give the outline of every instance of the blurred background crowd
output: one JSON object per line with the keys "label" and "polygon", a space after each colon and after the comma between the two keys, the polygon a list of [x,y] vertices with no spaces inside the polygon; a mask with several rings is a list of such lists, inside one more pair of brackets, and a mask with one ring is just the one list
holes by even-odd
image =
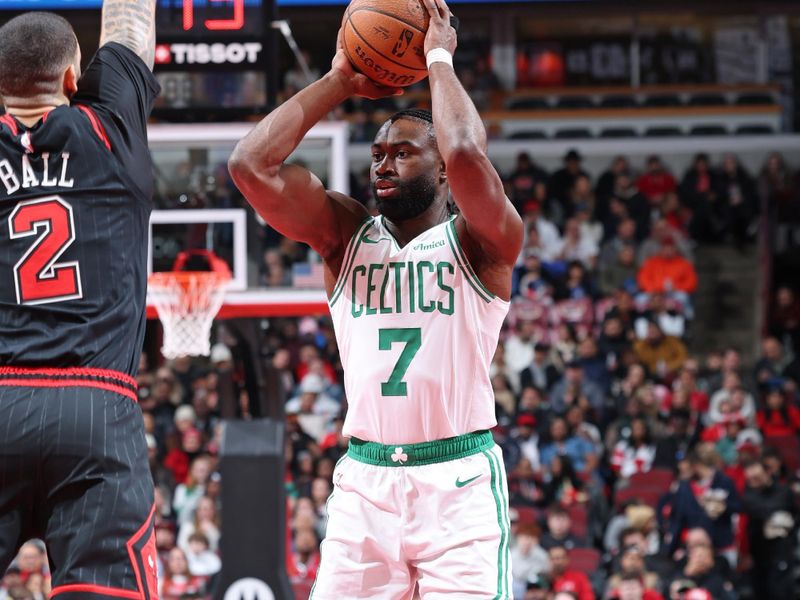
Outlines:
{"label": "blurred background crowd", "polygon": [[[579,150],[565,154],[562,168],[548,173],[522,152],[513,171],[504,174],[508,195],[525,220],[526,239],[514,275],[512,305],[491,368],[498,426],[491,430],[504,455],[509,483],[515,600],[616,598],[623,599],[781,599],[797,597],[798,505],[800,454],[800,301],[790,284],[776,289],[760,349],[751,365],[742,364],[742,348],[724,347],[695,352],[696,252],[708,245],[728,245],[746,254],[755,242],[760,210],[797,211],[796,176],[777,154],[768,157],[761,172],[750,174],[729,154],[718,165],[699,153],[687,173],[671,174],[657,155],[647,158],[645,171],[633,172],[626,157],[617,157],[596,179],[582,169]],[[234,338],[222,326],[209,359],[162,360],[156,353],[143,354],[137,379],[156,491],[156,526],[161,594],[165,600],[208,597],[220,568],[220,476],[218,465],[221,380],[236,385],[239,416],[249,418],[253,413]],[[285,533],[288,571],[299,597],[307,595],[317,571],[333,468],[348,446],[341,429],[347,405],[336,342],[329,317],[265,319],[263,356],[267,357],[285,395],[287,521]],[[0,599],[45,599],[49,582],[44,546],[31,540],[0,583]],[[293,263],[306,260],[308,250],[263,228],[265,251],[261,274],[264,285],[283,286]]]}

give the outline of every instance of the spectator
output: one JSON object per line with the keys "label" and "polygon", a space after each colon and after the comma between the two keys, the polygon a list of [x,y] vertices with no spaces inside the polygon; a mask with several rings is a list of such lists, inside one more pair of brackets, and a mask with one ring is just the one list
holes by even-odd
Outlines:
{"label": "spectator", "polygon": [[692,213],[692,220],[690,226],[690,231],[693,238],[698,240],[711,241],[717,237],[719,219],[714,223],[716,200],[720,186],[717,180],[717,175],[711,168],[709,157],[704,152],[696,155],[692,166],[685,174],[680,187],[680,193],[684,203]]}
{"label": "spectator", "polygon": [[296,531],[294,537],[294,563],[298,572],[294,582],[301,581],[311,583],[315,580],[320,561],[319,543],[313,529],[303,528]]}
{"label": "spectator", "polygon": [[647,199],[639,190],[631,175],[623,172],[617,175],[613,194],[609,203],[609,213],[603,224],[607,238],[621,220],[630,219],[635,223],[635,237],[637,241],[642,241],[650,232],[651,210]]}
{"label": "spectator", "polygon": [[605,406],[605,397],[602,388],[585,376],[582,362],[576,359],[567,363],[564,375],[552,388],[551,397],[551,407],[556,414],[564,414],[571,405],[579,403],[584,397],[591,408],[601,414]]}
{"label": "spectator", "polygon": [[561,547],[568,551],[576,548],[584,546],[585,541],[572,533],[572,521],[567,511],[563,507],[555,506],[548,511],[546,522],[547,530],[541,537],[541,546],[548,551],[555,547]]}
{"label": "spectator", "polygon": [[651,320],[648,324],[646,339],[637,340],[634,345],[634,352],[637,360],[643,364],[649,373],[660,378],[669,377],[680,369],[688,356],[688,352],[682,341],[676,337],[664,335],[658,323]]}
{"label": "spectator", "polygon": [[576,261],[580,261],[585,265],[587,269],[594,269],[599,251],[596,241],[590,236],[583,233],[581,229],[579,220],[575,218],[570,218],[565,222],[564,235],[561,247],[557,256],[559,260],[567,262]]}
{"label": "spectator", "polygon": [[636,224],[634,220],[630,218],[625,218],[620,220],[616,227],[614,235],[607,238],[605,242],[602,244],[598,258],[598,268],[602,270],[615,263],[621,249],[631,246],[635,248],[637,244],[636,231]]}
{"label": "spectator", "polygon": [[673,581],[689,580],[691,588],[701,588],[707,590],[714,600],[735,600],[736,595],[732,584],[717,567],[714,558],[714,551],[710,546],[698,545],[689,548],[685,565],[677,569],[673,577]]}
{"label": "spectator", "polygon": [[569,428],[564,418],[556,417],[551,421],[550,432],[551,441],[543,446],[540,454],[542,465],[549,468],[552,462],[556,456],[567,456],[579,474],[587,474],[593,471],[597,463],[596,451],[593,444],[581,437],[576,436]]}
{"label": "spectator", "polygon": [[533,414],[527,413],[520,413],[516,419],[516,427],[512,430],[510,435],[518,444],[523,457],[527,459],[533,471],[538,474],[541,470],[541,466],[539,454],[539,436],[536,430],[537,419]]}
{"label": "spectator", "polygon": [[525,210],[526,202],[534,198],[534,189],[537,183],[542,182],[546,182],[548,176],[546,172],[533,161],[527,152],[521,152],[517,155],[514,169],[509,175],[507,179],[511,192],[509,197],[521,216]]}
{"label": "spectator", "polygon": [[166,565],[166,575],[162,582],[162,588],[159,596],[164,600],[181,600],[188,595],[198,595],[204,592],[206,578],[191,573],[189,569],[189,565],[184,551],[179,548],[175,547],[169,553],[168,561]]}
{"label": "spectator", "polygon": [[190,573],[196,576],[209,578],[217,574],[221,569],[221,560],[214,551],[209,548],[209,541],[205,535],[198,532],[191,534],[188,538],[187,544],[184,550]]}
{"label": "spectator", "polygon": [[565,455],[555,455],[549,463],[543,478],[542,491],[542,505],[547,506],[558,505],[564,507],[584,503],[589,499],[584,490],[584,483],[576,473],[571,459]]}
{"label": "spectator", "polygon": [[558,216],[554,215],[553,220],[558,224],[563,223],[565,219],[569,214],[570,194],[576,178],[580,175],[588,175],[581,169],[581,163],[583,158],[578,151],[574,149],[570,149],[563,158],[563,167],[553,173],[548,181],[549,195],[557,201]]}
{"label": "spectator", "polygon": [[697,288],[697,277],[693,264],[678,254],[674,238],[668,237],[663,240],[661,251],[658,256],[649,257],[642,265],[637,278],[638,286],[645,294],[664,293],[680,302],[687,310],[690,304],[689,297]]}
{"label": "spectator", "polygon": [[665,169],[660,157],[654,155],[647,158],[646,171],[638,179],[636,183],[638,189],[647,199],[651,206],[658,206],[661,202],[665,194],[676,190],[677,186],[676,181],[669,171]]}
{"label": "spectator", "polygon": [[559,378],[559,372],[552,363],[550,359],[550,345],[543,341],[535,342],[533,359],[520,373],[520,385],[523,389],[531,386],[541,389],[550,389]]}
{"label": "spectator", "polygon": [[635,474],[650,471],[655,455],[655,448],[652,442],[648,426],[645,419],[638,417],[631,420],[630,435],[620,440],[615,446],[610,462],[613,471],[623,478],[628,478]]}
{"label": "spectator", "polygon": [[534,345],[536,341],[536,315],[525,311],[519,311],[516,326],[505,342],[503,353],[505,364],[512,375],[518,382],[519,374],[530,365],[534,357]]}
{"label": "spectator", "polygon": [[575,329],[570,323],[562,322],[556,329],[556,338],[551,347],[550,352],[550,360],[559,372],[563,371],[568,363],[572,362],[576,358],[578,339]]}
{"label": "spectator", "polygon": [[220,537],[220,524],[216,504],[213,499],[207,496],[203,496],[199,500],[192,520],[182,525],[178,534],[177,545],[183,549],[188,555],[188,547],[191,536],[197,533],[202,534],[205,539],[210,551],[215,552],[218,550]]}
{"label": "spectator", "polygon": [[634,295],[638,291],[637,284],[637,277],[639,270],[636,260],[636,251],[634,245],[630,244],[621,247],[612,262],[605,264],[601,263],[598,268],[599,270],[599,282],[600,292],[607,296],[612,294],[614,290],[622,288]]}
{"label": "spectator", "polygon": [[173,508],[177,517],[179,524],[183,525],[192,521],[197,506],[205,491],[205,487],[212,469],[210,456],[199,456],[192,462],[186,482],[178,485],[175,490],[173,501]]}
{"label": "spectator", "polygon": [[646,339],[648,323],[652,321],[657,322],[665,335],[681,338],[685,335],[686,320],[678,303],[674,301],[670,301],[664,293],[656,293],[649,296],[646,307],[639,314],[635,322],[635,332],[638,339]]}
{"label": "spectator", "polygon": [[511,550],[511,558],[513,585],[513,594],[515,598],[523,596],[528,581],[535,576],[542,576],[550,571],[550,564],[547,551],[540,545],[541,531],[537,524],[530,523],[520,525],[517,531],[515,542]]}
{"label": "spectator", "polygon": [[591,299],[596,295],[595,290],[590,277],[584,264],[578,260],[573,260],[568,263],[565,276],[556,282],[554,297],[556,301],[565,300],[576,300]]}
{"label": "spectator", "polygon": [[764,390],[771,385],[774,380],[782,375],[784,370],[790,362],[784,351],[783,346],[777,338],[768,335],[762,342],[762,353],[754,368],[756,384],[760,390]]}
{"label": "spectator", "polygon": [[739,376],[734,372],[727,372],[723,380],[723,387],[712,395],[708,412],[704,419],[705,424],[720,423],[729,415],[734,414],[740,416],[748,424],[753,423],[756,415],[756,406],[753,397],[741,384]]}
{"label": "spectator", "polygon": [[[673,553],[688,530],[697,527],[705,529],[709,534],[716,551],[724,553],[731,559],[735,556],[733,516],[740,512],[740,500],[732,481],[718,469],[719,457],[709,444],[699,444],[690,456],[692,479],[680,481],[673,500],[670,522],[671,549]],[[736,561],[729,560],[732,564]]]}
{"label": "spectator", "polygon": [[778,288],[775,294],[775,302],[770,314],[770,334],[780,341],[787,350],[797,358],[800,357],[800,299],[792,288],[784,285]]}
{"label": "spectator", "polygon": [[642,265],[649,258],[660,254],[664,245],[665,241],[671,240],[675,245],[679,254],[691,262],[693,258],[692,248],[689,241],[665,219],[660,218],[653,222],[649,237],[643,241],[639,247],[638,262]]}
{"label": "spectator", "polygon": [[690,411],[685,408],[674,408],[670,410],[665,433],[656,443],[653,464],[653,468],[676,469],[680,461],[685,460],[688,455],[689,449],[695,439],[692,429],[692,420]]}
{"label": "spectator", "polygon": [[774,481],[761,462],[755,461],[744,467],[747,486],[743,496],[743,509],[748,518],[747,533],[753,565],[752,580],[756,598],[766,600],[783,600],[794,596],[794,570],[797,541],[796,515],[797,511],[796,503],[790,489],[779,482]]}
{"label": "spectator", "polygon": [[569,592],[575,595],[577,600],[595,600],[595,595],[588,578],[584,573],[570,569],[570,561],[568,551],[564,546],[557,545],[550,547],[549,552],[550,561],[552,566],[553,589],[556,593],[563,592]]}
{"label": "spectator", "polygon": [[751,237],[750,225],[758,210],[758,203],[755,183],[745,168],[740,165],[737,156],[729,153],[724,156],[718,179],[717,203],[720,214],[722,230],[724,234],[730,236],[738,247],[742,247],[745,242]]}
{"label": "spectator", "polygon": [[624,156],[618,154],[612,161],[607,170],[603,172],[599,178],[595,187],[595,196],[597,202],[595,208],[595,218],[602,223],[605,223],[609,215],[609,200],[614,194],[617,176],[621,174],[625,174],[629,176],[631,171],[628,159]]}
{"label": "spectator", "polygon": [[[641,547],[637,545],[629,545],[622,548],[616,565],[614,567],[613,573],[606,583],[606,598],[614,598],[614,591],[618,589],[622,582],[629,578],[633,578],[641,582],[646,590],[651,590],[656,593],[660,586],[659,578],[657,574],[646,569],[645,560],[645,554]],[[652,594],[647,594],[648,598],[653,597]]]}
{"label": "spectator", "polygon": [[340,412],[342,406],[325,393],[326,385],[324,378],[316,373],[307,373],[300,382],[298,389],[298,395],[288,401],[285,408],[287,412],[294,412],[303,415],[318,415],[326,421]]}
{"label": "spectator", "polygon": [[758,411],[757,418],[758,427],[765,437],[793,436],[800,434],[800,409],[788,402],[785,394],[780,388],[772,387],[765,395],[764,409]]}
{"label": "spectator", "polygon": [[531,248],[526,248],[522,265],[515,268],[512,283],[512,295],[523,297],[530,300],[546,303],[552,298],[553,287],[549,277],[543,267],[539,251]]}
{"label": "spectator", "polygon": [[550,600],[551,596],[550,594],[551,588],[549,580],[545,576],[539,575],[533,575],[528,578],[523,599],[526,600]]}
{"label": "spectator", "polygon": [[763,166],[759,175],[758,184],[759,195],[762,201],[769,201],[769,205],[773,206],[778,205],[790,200],[793,194],[793,185],[791,173],[782,155],[777,152],[772,152],[767,158]]}
{"label": "spectator", "polygon": [[[523,207],[523,214],[526,234],[529,238],[535,230],[538,235],[538,242],[537,246],[540,258],[547,263],[556,259],[562,244],[561,237],[556,226],[549,220],[542,215],[543,203],[546,198],[539,198],[546,189],[544,183],[538,182],[534,188],[538,198],[526,201]],[[530,247],[527,237],[522,248]]]}
{"label": "spectator", "polygon": [[610,600],[663,600],[663,596],[653,589],[649,588],[645,588],[642,578],[633,573],[626,573],[621,575],[607,597]]}

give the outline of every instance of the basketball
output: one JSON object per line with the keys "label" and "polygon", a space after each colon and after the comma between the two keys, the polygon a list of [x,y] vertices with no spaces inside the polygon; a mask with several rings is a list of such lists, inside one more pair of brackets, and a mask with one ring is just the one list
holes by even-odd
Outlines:
{"label": "basketball", "polygon": [[428,25],[429,15],[419,0],[353,0],[347,8],[343,30],[343,45],[350,61],[356,69],[377,83],[392,87],[406,87],[423,79],[428,76],[424,52],[424,40]]}

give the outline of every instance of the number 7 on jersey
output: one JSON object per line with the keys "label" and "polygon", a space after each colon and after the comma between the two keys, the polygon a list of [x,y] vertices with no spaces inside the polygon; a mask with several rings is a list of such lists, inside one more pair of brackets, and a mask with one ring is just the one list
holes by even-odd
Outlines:
{"label": "number 7 on jersey", "polygon": [[379,330],[379,351],[389,351],[394,343],[406,343],[387,381],[381,383],[381,395],[386,396],[407,396],[407,384],[403,378],[412,360],[421,346],[421,328],[384,328]]}

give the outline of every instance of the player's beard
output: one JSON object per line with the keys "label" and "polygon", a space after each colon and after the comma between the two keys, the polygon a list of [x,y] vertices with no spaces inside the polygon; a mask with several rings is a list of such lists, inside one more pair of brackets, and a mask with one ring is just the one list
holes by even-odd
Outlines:
{"label": "player's beard", "polygon": [[412,179],[403,181],[395,180],[396,186],[396,192],[393,197],[385,199],[380,198],[376,192],[375,182],[372,183],[372,190],[378,212],[392,221],[402,221],[416,217],[425,212],[434,202],[436,194],[436,183],[435,176],[427,173],[423,173]]}

